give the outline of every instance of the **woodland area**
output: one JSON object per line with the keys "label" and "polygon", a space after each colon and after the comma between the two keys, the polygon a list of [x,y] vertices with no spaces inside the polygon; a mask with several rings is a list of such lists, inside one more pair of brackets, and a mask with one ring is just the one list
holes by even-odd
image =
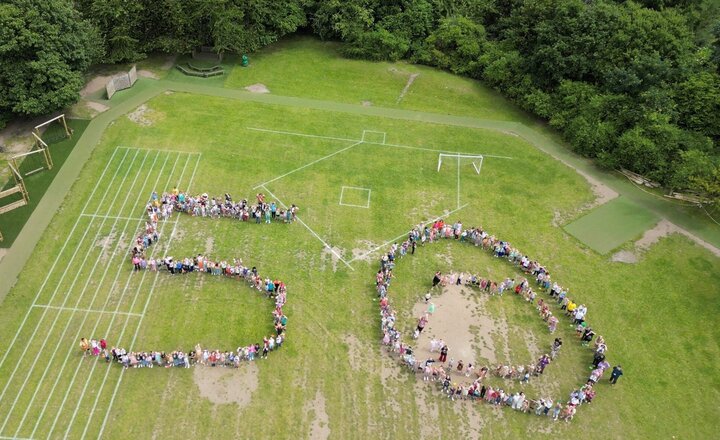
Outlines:
{"label": "woodland area", "polygon": [[137,61],[154,52],[187,53],[200,44],[213,46],[217,52],[248,53],[296,32],[312,32],[321,38],[343,41],[344,56],[372,60],[406,60],[438,67],[485,82],[560,131],[574,150],[609,168],[624,167],[672,188],[695,191],[717,199],[720,195],[720,5],[712,0],[643,0],[638,2],[613,0],[99,0],[8,0],[0,4],[0,127],[14,115],[39,115],[63,108],[77,101],[86,70],[93,64]]}

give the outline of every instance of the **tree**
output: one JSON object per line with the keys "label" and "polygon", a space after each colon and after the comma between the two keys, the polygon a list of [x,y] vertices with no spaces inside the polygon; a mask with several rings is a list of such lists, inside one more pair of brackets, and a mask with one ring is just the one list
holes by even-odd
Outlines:
{"label": "tree", "polygon": [[72,104],[76,101],[84,83],[83,74],[92,62],[96,62],[100,54],[99,38],[96,31],[88,22],[84,21],[70,3],[63,0],[48,0],[40,2],[29,0],[12,0],[0,5],[0,110],[23,115],[38,115],[48,113]]}

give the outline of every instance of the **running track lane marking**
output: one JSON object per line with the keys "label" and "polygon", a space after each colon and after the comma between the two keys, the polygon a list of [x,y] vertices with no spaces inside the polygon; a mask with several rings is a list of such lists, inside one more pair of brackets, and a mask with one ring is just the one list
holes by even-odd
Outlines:
{"label": "running track lane marking", "polygon": [[[69,396],[78,374],[80,368],[77,368],[66,391],[60,406],[57,411],[50,430],[48,437],[51,436],[61,415],[63,414],[63,410]],[[166,186],[169,186],[170,182],[173,178],[177,165],[183,154],[177,154],[171,171]],[[122,270],[122,262],[118,267],[118,271],[116,274],[116,280]],[[131,278],[129,276],[123,291],[123,297]],[[78,402],[78,406],[82,400],[86,387],[85,386]],[[34,428],[33,433],[39,426],[40,420],[38,420]],[[107,307],[109,300],[109,295],[106,299],[106,303],[103,308]],[[120,300],[116,307],[116,311],[119,311]],[[94,332],[97,328],[98,322],[95,323]],[[159,181],[161,174],[158,174],[158,179],[155,181]],[[96,366],[97,365],[93,365],[93,370],[91,370],[90,375]],[[133,232],[133,237],[136,235]],[[66,359],[69,357],[66,354]],[[113,320],[114,318],[116,315],[113,315]],[[131,315],[125,315],[129,317]],[[188,156],[188,160],[189,158],[191,155]],[[122,295],[120,299],[122,299]]]}
{"label": "running track lane marking", "polygon": [[[27,351],[29,346],[26,345],[7,382],[0,394],[0,402],[2,402],[3,398],[19,367],[23,358]],[[120,165],[115,171],[110,183],[111,183],[105,191],[98,205],[98,212],[101,206],[104,206],[105,199],[120,169]],[[72,256],[69,261],[73,261],[86,237],[92,224],[93,220],[92,219],[82,236]],[[40,328],[41,324],[49,309],[44,309],[42,314],[31,336],[28,340],[32,341]],[[56,295],[65,276],[70,271],[64,271],[61,278],[58,282],[52,295],[49,302],[52,302]],[[56,316],[52,326],[53,328],[60,314],[59,312]],[[121,166],[123,163],[128,151],[121,162]],[[77,272],[75,280],[77,280],[79,272]],[[15,400],[16,403],[19,397],[19,393]],[[63,304],[67,301],[67,295]],[[48,277],[49,279],[50,272],[48,272]],[[3,431],[0,428],[0,433]]]}
{"label": "running track lane marking", "polygon": [[[153,295],[155,286],[159,277],[159,271],[156,275],[143,308],[142,316],[139,321],[132,339],[130,346],[134,346],[135,342],[140,330],[151,299]],[[125,370],[122,370],[115,387],[109,404],[99,431],[98,438],[102,438],[117,392],[124,376]],[[81,439],[85,437],[99,398],[101,394],[102,386],[103,388],[110,368],[107,368],[101,389],[98,393],[92,409],[88,417],[88,421],[82,434]],[[189,182],[187,190],[189,194],[201,157],[200,153]],[[174,225],[166,247],[169,250],[173,238],[180,219]],[[131,310],[137,299],[136,294]],[[126,330],[124,326],[123,333]],[[144,272],[143,276],[148,272]],[[128,321],[126,318],[126,325]]]}
{"label": "running track lane marking", "polygon": [[[67,351],[60,370],[52,387],[52,393],[45,398],[45,403],[35,422],[31,436],[34,436],[37,429],[44,416],[49,403],[56,390],[59,390],[58,385],[63,372],[66,367],[73,349],[71,345]],[[147,191],[145,187],[149,176],[152,175],[156,163],[162,152],[158,151],[153,163],[150,171],[146,173],[145,180],[141,186],[135,206],[142,200],[143,196]],[[110,313],[127,315],[131,316],[138,315],[130,312],[120,312],[116,310],[115,312],[105,310],[109,301],[110,295],[109,291],[105,303],[99,312],[104,313]],[[80,335],[80,332],[83,327],[88,315],[86,311],[86,314],[81,325],[72,341],[76,341]],[[168,154],[165,158],[158,176],[162,174],[167,164],[170,154]],[[111,262],[121,243],[119,239],[116,247],[110,260]],[[92,302],[94,302],[102,282],[97,286]],[[117,272],[115,277],[110,286],[114,286],[119,275]],[[73,386],[75,375],[68,386],[68,392]],[[104,278],[110,266],[110,262],[108,262],[103,277]],[[132,246],[135,235],[131,234],[132,238],[128,246]],[[120,237],[122,237],[127,229],[128,224],[127,222],[124,229]],[[94,334],[97,327],[97,323],[96,325],[90,334]],[[138,224],[142,224],[143,219],[140,219]],[[76,368],[75,376],[80,369]],[[62,412],[62,406],[57,411]],[[125,217],[128,219],[136,219],[131,217]],[[175,164],[178,163],[176,158]],[[137,230],[139,226],[134,229]]]}
{"label": "running track lane marking", "polygon": [[[31,366],[28,370],[26,377],[0,429],[0,433],[3,432],[14,410],[20,396],[24,395],[24,391],[39,359],[43,357],[43,354],[62,312],[58,312],[43,342],[43,344]],[[31,407],[50,369],[52,363],[47,363],[41,377],[37,383],[35,390],[21,420],[20,425],[14,435],[17,435],[28,414]],[[74,308],[78,308],[85,295],[85,293],[98,265],[93,265],[90,274],[87,278],[85,283],[77,298]],[[78,270],[72,283],[66,294],[62,307],[65,307],[68,300],[82,271]],[[127,179],[135,164],[135,161],[140,153],[138,150],[133,158],[133,160],[125,173],[120,187],[124,186]],[[63,340],[72,323],[75,312],[71,312],[70,316],[66,322],[59,340]],[[149,154],[147,151],[131,184],[131,188],[135,185]],[[102,219],[101,225],[91,243],[97,242],[102,234],[103,228],[107,219]],[[110,204],[112,208],[122,191],[116,191]],[[89,257],[91,252],[87,251],[79,267],[83,268]],[[130,192],[128,192],[123,201],[120,211],[122,212],[129,198]],[[61,344],[57,343],[50,359],[54,358],[58,351]],[[110,231],[114,230],[118,222],[117,218],[112,224]],[[100,284],[104,281],[104,277],[107,273],[108,264],[100,281]],[[117,251],[117,247],[112,255]],[[27,345],[26,350],[30,347]]]}
{"label": "running track lane marking", "polygon": [[[36,304],[42,292],[59,260],[62,253],[65,249],[78,225],[80,220],[80,216],[78,216],[62,247],[58,253],[55,260],[47,274],[34,299],[32,304]],[[8,355],[12,349],[30,314],[33,308],[29,308],[22,322],[10,344],[5,350],[4,356],[0,362],[0,368],[2,367]],[[83,213],[88,206],[107,171],[118,150],[116,147],[110,159],[107,163],[101,175],[81,211]]]}

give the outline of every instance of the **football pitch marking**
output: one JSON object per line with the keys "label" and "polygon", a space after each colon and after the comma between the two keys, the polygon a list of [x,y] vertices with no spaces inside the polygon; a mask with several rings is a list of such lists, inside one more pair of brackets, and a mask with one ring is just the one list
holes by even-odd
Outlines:
{"label": "football pitch marking", "polygon": [[[370,250],[360,255],[355,257],[348,262],[350,263],[359,260],[361,260],[372,254],[378,250],[408,235],[408,231],[382,244],[377,246]],[[459,207],[442,215],[432,217],[417,224],[427,224],[435,220],[439,219],[443,219],[448,217],[454,213],[459,211],[469,205],[467,203]]]}
{"label": "football pitch marking", "polygon": [[[349,263],[311,228],[298,216],[296,216],[296,219],[315,237],[333,254],[349,268],[354,271],[354,269]],[[279,202],[285,209],[288,209],[287,205],[286,205],[266,187],[264,185],[263,188],[267,191],[269,195]]]}
{"label": "football pitch marking", "polygon": [[253,127],[246,127],[247,130],[292,136],[304,137],[331,140],[334,140],[350,142],[361,142],[365,144],[385,146],[396,148],[400,148],[431,152],[466,155],[480,155],[493,158],[512,160],[514,157],[487,154],[483,153],[473,153],[430,148],[388,143],[381,143],[360,139],[345,138],[330,136],[316,135],[303,133],[269,129]]}
{"label": "football pitch marking", "polygon": [[363,130],[361,140],[364,142],[371,143],[375,143],[377,142],[373,142],[366,139],[367,135],[367,134],[378,135],[382,135],[382,142],[377,144],[385,145],[386,143],[386,134],[385,132],[369,130]]}
{"label": "football pitch marking", "polygon": [[262,183],[254,187],[253,190],[263,187],[268,184],[283,178],[294,173],[327,159],[350,149],[364,142],[362,141],[357,141],[349,146],[334,152],[330,154],[306,164],[284,174]]}
{"label": "football pitch marking", "polygon": [[[364,208],[370,208],[371,189],[359,187],[346,186],[342,186],[341,191],[339,203],[340,206],[346,206]],[[344,203],[343,202],[344,191],[347,189],[359,191],[367,191],[367,202],[365,205],[361,205]]]}

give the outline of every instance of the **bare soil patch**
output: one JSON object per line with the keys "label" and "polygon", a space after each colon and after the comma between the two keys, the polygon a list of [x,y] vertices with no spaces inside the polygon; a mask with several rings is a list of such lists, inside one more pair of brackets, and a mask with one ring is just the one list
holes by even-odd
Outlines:
{"label": "bare soil patch", "polygon": [[157,111],[153,110],[146,104],[142,104],[132,112],[127,115],[129,119],[139,125],[147,127],[153,125],[155,121],[161,120],[164,116],[164,113]]}
{"label": "bare soil patch", "polygon": [[263,94],[270,93],[270,90],[264,84],[260,83],[256,83],[245,87],[244,89],[252,93],[258,93]]}
{"label": "bare soil patch", "polygon": [[325,262],[330,259],[332,267],[333,272],[337,272],[338,264],[344,252],[342,248],[336,247],[332,247],[332,250],[326,246],[323,249],[321,256],[321,270],[325,270]]}
{"label": "bare soil patch", "polygon": [[248,362],[237,368],[211,367],[204,367],[197,365],[194,367],[193,379],[200,392],[200,395],[215,404],[230,404],[234,403],[238,404],[241,408],[247,405],[251,401],[253,392],[258,388],[258,368],[254,362]]}
{"label": "bare soil patch", "polygon": [[696,243],[712,252],[716,256],[720,257],[720,249],[717,247],[686,230],[676,225],[665,219],[663,219],[653,228],[645,232],[642,238],[636,242],[636,247],[642,249],[647,249],[651,246],[656,243],[662,238],[673,233],[678,233],[686,236]]}
{"label": "bare soil patch", "polygon": [[158,75],[151,71],[142,69],[144,70],[138,70],[137,73],[139,77],[142,77],[154,79],[159,79]]}
{"label": "bare soil patch", "polygon": [[311,404],[315,416],[310,428],[310,439],[328,439],[330,435],[329,418],[326,411],[325,398],[323,394],[318,390],[316,393],[315,397]]}
{"label": "bare soil patch", "polygon": [[362,106],[367,107],[368,107],[372,106],[372,102],[368,100],[365,100],[361,101]]}
{"label": "bare soil patch", "polygon": [[611,261],[629,264],[633,264],[638,262],[639,260],[638,256],[634,252],[626,250],[622,250],[612,255]]}
{"label": "bare soil patch", "polygon": [[396,104],[399,104],[405,96],[409,90],[411,86],[415,80],[419,75],[419,73],[414,73],[409,76],[409,77],[407,82],[396,101]]}
{"label": "bare soil patch", "polygon": [[[430,317],[429,322],[418,339],[417,348],[417,358],[422,360],[433,357],[437,358],[439,353],[430,353],[430,342],[433,338],[442,339],[449,348],[448,359],[452,358],[456,361],[463,360],[466,365],[470,362],[474,364],[481,359],[485,360],[492,364],[497,363],[497,349],[502,350],[509,359],[509,347],[495,347],[493,334],[499,334],[500,339],[507,340],[509,331],[506,323],[501,319],[495,319],[484,312],[483,303],[488,300],[488,295],[479,295],[461,286],[450,285],[443,288],[443,293],[431,299],[435,306],[435,313]],[[427,311],[428,305],[422,302],[415,305],[413,309],[413,317],[417,318]]]}
{"label": "bare soil patch", "polygon": [[101,90],[105,89],[107,83],[112,77],[112,75],[97,75],[87,82],[84,88],[80,92],[80,97],[84,98],[92,94]]}

